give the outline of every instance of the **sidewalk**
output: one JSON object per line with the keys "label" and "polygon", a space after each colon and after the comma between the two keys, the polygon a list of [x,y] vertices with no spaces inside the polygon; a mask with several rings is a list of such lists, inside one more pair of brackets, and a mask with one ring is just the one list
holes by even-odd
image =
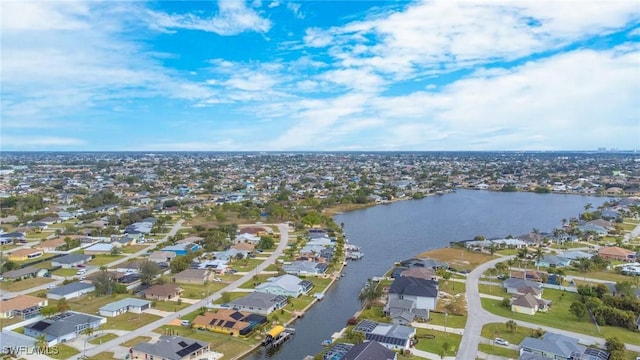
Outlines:
{"label": "sidewalk", "polygon": [[413,348],[410,349],[412,355],[422,358],[436,360],[444,359],[449,360],[454,360],[457,359],[453,356],[449,356],[442,358],[440,355],[420,350]]}
{"label": "sidewalk", "polygon": [[412,327],[428,329],[445,332],[452,333],[460,335],[463,335],[464,329],[448,327],[440,326],[442,325],[436,325],[425,323],[414,322],[410,324]]}

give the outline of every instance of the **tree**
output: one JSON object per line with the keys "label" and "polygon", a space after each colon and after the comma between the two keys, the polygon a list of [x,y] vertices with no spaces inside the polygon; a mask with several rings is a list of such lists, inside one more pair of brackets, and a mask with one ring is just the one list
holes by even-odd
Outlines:
{"label": "tree", "polygon": [[34,344],[37,349],[44,350],[48,345],[48,343],[46,339],[46,335],[44,334],[40,334],[42,335],[37,336]]}
{"label": "tree", "polygon": [[57,308],[58,312],[63,313],[65,313],[69,308],[68,304],[65,298],[64,297],[60,299],[57,304]]}
{"label": "tree", "polygon": [[505,323],[505,324],[508,330],[509,330],[513,333],[515,333],[517,329],[517,324],[515,321],[511,320],[510,320]]}
{"label": "tree", "polygon": [[573,302],[570,306],[570,307],[569,311],[574,315],[575,315],[578,321],[582,321],[587,312],[587,309],[583,302]]}
{"label": "tree", "polygon": [[115,282],[111,274],[105,271],[101,271],[103,272],[98,273],[95,278],[93,282],[96,290],[96,296],[110,295],[113,293]]}
{"label": "tree", "polygon": [[171,272],[175,274],[183,271],[189,268],[190,264],[190,262],[186,257],[182,256],[178,257],[177,257],[170,262],[170,266]]}
{"label": "tree", "polygon": [[13,261],[9,260],[6,260],[2,265],[1,269],[3,273],[7,271],[13,270],[19,267],[19,265]]}
{"label": "tree", "polygon": [[146,260],[139,264],[139,269],[141,283],[144,285],[150,285],[154,279],[161,271],[160,267],[154,262]]}
{"label": "tree", "polygon": [[488,248],[490,254],[493,256],[497,250],[497,248],[496,244],[492,242]]}
{"label": "tree", "polygon": [[365,337],[364,333],[361,331],[354,331],[352,330],[347,332],[347,338],[348,338],[355,344],[359,344],[364,342],[366,338]]}
{"label": "tree", "polygon": [[537,261],[536,266],[537,266],[537,270],[539,270],[539,265],[543,258],[544,258],[544,254],[543,250],[539,247],[536,248],[535,257]]}
{"label": "tree", "polygon": [[221,295],[221,300],[224,302],[222,303],[227,303],[231,301],[231,294],[228,292],[223,292]]}
{"label": "tree", "polygon": [[40,315],[41,315],[46,318],[49,317],[50,317],[57,313],[58,311],[57,307],[53,306],[45,306],[40,309]]}
{"label": "tree", "polygon": [[609,360],[622,360],[626,359],[626,349],[624,343],[620,341],[617,337],[611,337],[606,339],[605,348],[610,354]]}
{"label": "tree", "polygon": [[259,241],[256,247],[259,249],[266,250],[271,249],[273,248],[275,243],[274,239],[270,236],[261,236]]}
{"label": "tree", "polygon": [[113,255],[119,255],[121,253],[121,249],[119,247],[115,246],[114,245],[111,249],[110,254]]}
{"label": "tree", "polygon": [[94,333],[94,328],[90,326],[86,328],[81,332],[85,335],[90,336],[92,336]]}
{"label": "tree", "polygon": [[584,274],[584,278],[586,281],[586,273],[590,271],[592,264],[590,259],[584,258],[579,258],[577,263],[575,265],[579,272],[583,273]]}

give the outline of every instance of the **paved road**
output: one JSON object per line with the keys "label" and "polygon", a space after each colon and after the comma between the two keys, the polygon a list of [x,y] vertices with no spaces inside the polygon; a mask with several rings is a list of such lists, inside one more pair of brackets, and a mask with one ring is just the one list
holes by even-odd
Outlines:
{"label": "paved road", "polygon": [[[222,292],[229,292],[234,290],[246,282],[252,279],[255,273],[252,271],[210,296],[182,310],[178,313],[173,313],[166,317],[144,326],[136,330],[123,335],[118,338],[86,350],[86,356],[93,356],[101,352],[110,351],[121,343],[132,339],[138,336],[151,332],[155,329],[172,321],[179,318],[179,314],[187,314],[197,310],[206,305],[210,301],[214,301],[221,297]],[[268,266],[274,263],[287,246],[288,240],[288,226],[285,224],[279,224],[278,227],[281,235],[279,244],[276,249],[265,261],[258,265],[256,272],[261,272]],[[72,359],[79,359],[82,354],[79,354]]]}
{"label": "paved road", "polygon": [[[468,305],[468,317],[459,349],[456,358],[462,360],[471,359],[475,359],[478,352],[478,345],[480,342],[480,335],[483,326],[488,323],[503,323],[512,319],[495,315],[482,308],[478,287],[478,283],[481,275],[487,270],[499,262],[506,261],[509,257],[502,258],[490,261],[479,266],[467,275],[466,294]],[[601,338],[550,327],[523,321],[514,320],[519,326],[531,328],[535,329],[540,328],[545,331],[552,332],[581,339],[581,343],[596,344],[604,346],[605,340]],[[640,345],[625,344],[627,349],[636,352],[640,352]]]}

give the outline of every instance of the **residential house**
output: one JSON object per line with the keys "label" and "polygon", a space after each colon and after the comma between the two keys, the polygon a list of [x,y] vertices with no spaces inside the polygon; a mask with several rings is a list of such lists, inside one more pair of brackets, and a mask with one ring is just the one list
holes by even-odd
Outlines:
{"label": "residential house", "polygon": [[542,292],[542,286],[540,283],[522,279],[523,278],[509,278],[504,281],[502,287],[505,288],[507,293],[512,294],[518,294],[520,289],[529,287],[530,288],[534,288]]}
{"label": "residential house", "polygon": [[320,275],[325,273],[328,266],[326,263],[319,263],[312,261],[295,261],[290,264],[283,266],[283,270],[288,274],[297,275],[311,275],[315,276]]}
{"label": "residential house", "polygon": [[233,309],[220,309],[216,312],[207,312],[203,315],[197,316],[193,321],[194,327],[198,329],[204,329],[215,332],[237,336],[246,336],[254,329],[262,324],[267,322],[267,318],[262,315],[245,312],[240,312]]}
{"label": "residential house", "polygon": [[228,263],[234,261],[234,260],[239,258],[243,259],[247,257],[248,255],[247,251],[242,251],[231,248],[225,251],[215,252],[214,253],[215,258],[225,262],[226,263]]}
{"label": "residential house", "polygon": [[121,300],[110,303],[99,308],[99,315],[109,317],[114,317],[124,313],[130,312],[140,314],[145,310],[151,308],[151,302],[146,300],[131,298],[126,298]]}
{"label": "residential house", "polygon": [[589,223],[585,223],[587,224],[580,225],[576,227],[580,232],[585,233],[592,233],[603,236],[607,234],[608,230],[605,228],[601,226]]}
{"label": "residential house", "polygon": [[525,314],[532,315],[539,311],[547,311],[549,303],[545,300],[536,297],[531,293],[528,292],[523,294],[517,294],[512,300],[511,304],[511,308],[512,312]]}
{"label": "residential house", "polygon": [[227,262],[223,260],[217,259],[213,259],[215,260],[208,260],[198,263],[198,269],[208,269],[218,274],[224,274],[228,267]]}
{"label": "residential house", "polygon": [[129,236],[125,236],[117,238],[116,238],[111,241],[111,244],[116,247],[120,248],[135,244],[137,243],[137,239]]}
{"label": "residential house", "polygon": [[416,267],[412,267],[407,269],[400,272],[399,275],[402,277],[410,277],[423,279],[428,280],[438,280],[434,270],[432,268]]}
{"label": "residential house", "polygon": [[233,245],[229,248],[233,249],[247,253],[252,253],[255,249],[255,245],[250,243],[238,243]]}
{"label": "residential house", "polygon": [[287,303],[287,296],[276,295],[260,292],[253,292],[236,299],[229,303],[231,307],[239,311],[245,311],[259,314],[267,316],[274,311],[283,308]]}
{"label": "residential house", "polygon": [[144,291],[145,298],[164,301],[171,300],[177,300],[180,296],[184,290],[180,286],[173,284],[163,284],[161,285],[155,285],[151,287]]}
{"label": "residential house", "polygon": [[15,242],[18,242],[25,241],[25,233],[23,232],[19,232],[15,231],[13,232],[12,232],[0,234],[0,244],[11,244]]}
{"label": "residential house", "polygon": [[98,243],[85,248],[84,253],[86,255],[109,255],[112,253],[114,246],[113,244],[102,243]]}
{"label": "residential house", "polygon": [[60,266],[63,268],[73,268],[79,265],[85,264],[89,262],[93,257],[88,255],[81,254],[77,254],[73,253],[56,258],[52,259],[51,263],[53,267]]}
{"label": "residential house", "polygon": [[[540,338],[526,337],[520,344],[520,354],[526,353],[536,355],[546,359],[607,359],[609,355],[601,350],[593,349],[593,351],[580,344],[578,339],[571,337],[551,332],[547,332]],[[595,352],[605,357],[577,357],[581,354],[588,355]]]}
{"label": "residential house", "polygon": [[100,325],[106,323],[106,318],[94,316],[82,313],[66,311],[65,313],[49,318],[37,321],[28,325],[24,326],[24,334],[34,338],[44,335],[49,346],[73,340],[86,329],[89,328],[97,329]]}
{"label": "residential house", "polygon": [[95,286],[92,284],[81,282],[74,282],[68,284],[57,287],[48,291],[46,295],[47,298],[57,300],[64,298],[68,300],[74,298],[79,297],[91,292],[95,291]]}
{"label": "residential house", "polygon": [[27,267],[8,271],[3,274],[3,277],[7,280],[19,280],[27,278],[36,277],[40,277],[48,273],[48,269],[37,268],[33,266],[29,266]]}
{"label": "residential house", "polygon": [[136,275],[139,271],[141,261],[128,261],[117,265],[116,270],[117,272],[126,273],[136,273]]}
{"label": "residential house", "polygon": [[601,257],[606,259],[623,261],[632,262],[637,260],[636,252],[622,248],[614,246],[610,247],[601,247],[598,252]]}
{"label": "residential house", "polygon": [[153,359],[176,360],[191,359],[208,358],[207,355],[210,351],[209,343],[184,337],[177,336],[161,335],[156,343],[141,342],[133,346],[130,351],[130,359],[147,359],[151,360]]}
{"label": "residential house", "polygon": [[149,256],[148,260],[158,263],[162,262],[164,263],[168,263],[172,261],[176,256],[176,252],[166,251],[153,251]]}
{"label": "residential house", "polygon": [[272,231],[263,227],[257,226],[246,226],[248,227],[243,227],[238,230],[239,234],[249,234],[254,235],[259,237],[260,236],[266,235]]}
{"label": "residential house", "polygon": [[417,305],[415,307],[419,309],[434,310],[436,306],[438,294],[438,285],[437,281],[422,279],[423,278],[408,277],[404,277],[395,278],[389,289],[388,296],[389,299],[401,299],[414,301]]}
{"label": "residential house", "polygon": [[545,254],[541,260],[535,262],[536,266],[549,267],[564,267],[569,266],[572,260],[560,256]]}
{"label": "residential house", "polygon": [[340,360],[397,360],[397,353],[380,344],[379,342],[375,341],[369,341],[361,343],[352,346],[343,356]]}
{"label": "residential house", "polygon": [[388,349],[393,350],[405,350],[410,348],[412,339],[416,336],[416,329],[402,325],[393,324],[379,323],[367,320],[362,320],[359,324],[354,327],[353,331],[361,331],[365,336],[366,341],[376,341]]}
{"label": "residential house", "polygon": [[281,276],[269,278],[266,282],[262,283],[255,287],[255,291],[278,295],[290,296],[296,298],[309,292],[314,285],[308,280],[303,280],[293,275],[286,274]]}
{"label": "residential house", "polygon": [[207,269],[187,269],[173,276],[173,282],[187,284],[197,284],[204,285],[205,283],[214,280],[215,274]]}
{"label": "residential house", "polygon": [[191,243],[187,244],[178,244],[164,247],[161,251],[167,251],[172,252],[176,254],[176,256],[183,256],[190,252],[194,252],[198,250],[199,249],[199,245]]}
{"label": "residential house", "polygon": [[11,318],[18,317],[24,319],[28,319],[39,315],[40,309],[43,307],[48,305],[48,301],[49,300],[29,295],[19,295],[13,298],[0,301],[0,318]]}
{"label": "residential house", "polygon": [[233,244],[246,243],[257,245],[260,241],[260,238],[261,237],[246,233],[242,233],[237,236],[236,237],[233,242],[235,243]]}
{"label": "residential house", "polygon": [[39,249],[18,249],[7,255],[9,256],[7,256],[9,260],[14,261],[24,261],[37,258],[43,255],[43,251]]}
{"label": "residential house", "polygon": [[448,263],[439,261],[434,259],[426,258],[420,259],[422,258],[413,258],[405,260],[400,262],[400,266],[409,268],[412,267],[421,267],[430,268],[436,270],[440,268],[446,269],[450,268],[449,267]]}
{"label": "residential house", "polygon": [[571,251],[567,251],[559,255],[562,257],[566,259],[571,259],[569,260],[575,261],[581,258],[591,259],[593,256],[593,254],[581,251],[575,250]]}
{"label": "residential house", "polygon": [[35,246],[35,248],[39,249],[45,252],[54,252],[59,247],[65,245],[65,242],[63,238],[53,238],[55,239],[51,239],[43,241]]}

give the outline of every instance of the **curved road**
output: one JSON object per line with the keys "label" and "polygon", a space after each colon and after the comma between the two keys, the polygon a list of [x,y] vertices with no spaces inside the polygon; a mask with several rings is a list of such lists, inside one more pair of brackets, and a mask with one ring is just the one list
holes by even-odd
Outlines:
{"label": "curved road", "polygon": [[[468,274],[466,284],[466,294],[468,305],[468,317],[461,342],[455,359],[476,359],[480,340],[482,327],[486,324],[495,322],[502,323],[512,319],[496,315],[489,312],[482,307],[478,287],[478,283],[481,275],[487,270],[500,262],[505,261],[511,257],[502,257],[482,264]],[[550,327],[518,320],[514,320],[519,326],[533,328],[540,328],[548,332],[552,332],[580,339],[584,342],[586,341],[604,346],[605,340],[601,338]],[[625,344],[627,349],[636,352],[640,352],[640,345]]]}
{"label": "curved road", "polygon": [[[86,350],[86,356],[93,356],[101,352],[108,351],[122,343],[149,332],[167,323],[179,318],[179,313],[174,313],[166,317],[144,326],[134,331],[130,332],[115,339]],[[210,296],[181,310],[180,313],[185,314],[195,311],[208,304],[208,302],[216,300],[221,297],[221,293],[232,291],[251,279],[256,272],[251,271],[237,280]],[[279,244],[276,249],[267,259],[257,266],[257,272],[261,272],[269,265],[274,263],[288,245],[288,226],[285,224],[279,224],[278,227],[281,235]],[[82,354],[78,354],[73,359],[78,359],[82,358]]]}

